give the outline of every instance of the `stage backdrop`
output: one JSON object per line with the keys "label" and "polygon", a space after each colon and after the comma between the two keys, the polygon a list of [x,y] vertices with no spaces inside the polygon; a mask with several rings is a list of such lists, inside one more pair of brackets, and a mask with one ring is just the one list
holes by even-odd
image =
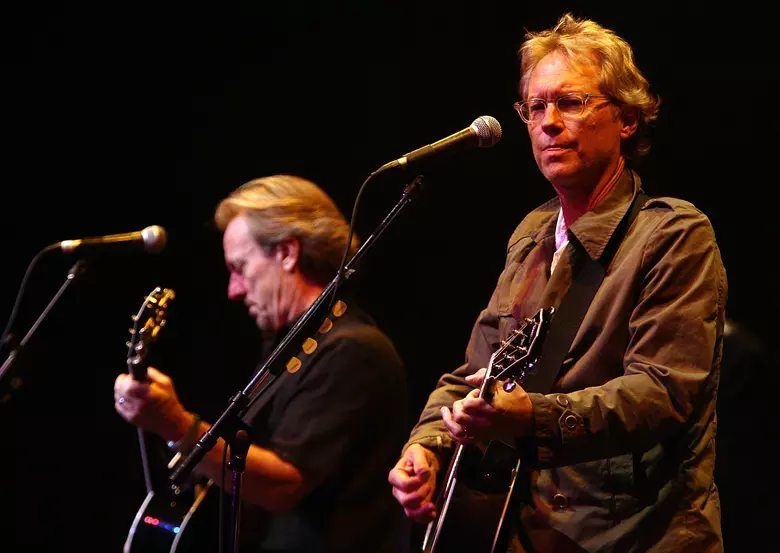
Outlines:
{"label": "stage backdrop", "polygon": [[[112,382],[124,366],[130,316],[153,286],[173,287],[178,294],[157,353],[160,367],[175,376],[183,402],[209,419],[221,412],[229,395],[245,385],[258,359],[257,333],[241,307],[228,304],[219,233],[212,223],[213,208],[229,191],[251,178],[276,173],[293,173],[319,182],[348,213],[362,180],[379,165],[469,125],[477,116],[492,115],[501,122],[505,136],[494,148],[467,152],[425,169],[424,189],[364,265],[357,289],[362,302],[396,343],[409,373],[411,424],[440,372],[460,364],[473,320],[486,303],[502,267],[506,240],[524,214],[553,195],[534,163],[524,125],[513,111],[518,77],[517,51],[525,30],[549,27],[567,9],[613,28],[634,46],[637,62],[663,100],[652,151],[639,168],[649,195],[674,195],[694,202],[713,222],[729,276],[729,315],[774,348],[776,207],[771,201],[777,184],[778,66],[772,31],[759,8],[721,11],[679,3],[671,10],[654,5],[613,10],[581,3],[413,2],[259,2],[203,8],[129,4],[121,7],[17,6],[4,19],[4,123],[1,320],[6,321],[27,264],[42,246],[65,239],[137,230],[154,223],[168,228],[170,244],[161,255],[116,255],[92,260],[42,325],[16,368],[25,386],[0,408],[3,434],[0,492],[4,515],[0,543],[2,551],[45,551],[91,543],[100,551],[118,551],[144,494],[135,434],[113,411]],[[727,543],[738,547],[756,529],[765,529],[774,511],[768,492],[777,474],[761,451],[772,426],[768,410],[778,383],[749,363],[724,412],[728,419],[739,404],[742,416],[727,470],[721,471]],[[56,291],[76,258],[52,252],[41,260],[30,279],[15,328],[23,334]],[[412,173],[376,181],[366,192],[355,226],[364,237],[397,199]]]}

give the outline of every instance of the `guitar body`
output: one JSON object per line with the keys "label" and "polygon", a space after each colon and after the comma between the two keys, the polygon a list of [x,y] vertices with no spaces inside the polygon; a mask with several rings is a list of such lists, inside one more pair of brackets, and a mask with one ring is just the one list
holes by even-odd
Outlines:
{"label": "guitar body", "polygon": [[[502,516],[514,482],[514,471],[518,464],[517,450],[503,442],[493,441],[484,450],[474,446],[469,446],[464,448],[453,493],[436,545],[435,551],[443,553],[465,551],[472,553],[490,552],[498,530],[502,530]],[[503,542],[504,536],[500,534],[498,541]],[[433,548],[423,549],[427,553]],[[497,550],[502,550],[498,545]]]}
{"label": "guitar body", "polygon": [[[219,493],[211,480],[192,481],[181,487],[172,488],[168,482],[168,476],[181,456],[177,454],[171,461],[169,450],[160,438],[138,429],[139,444],[147,494],[133,521],[123,548],[124,553],[194,553],[218,551],[218,509]],[[137,314],[133,316],[134,326],[128,346],[127,368],[135,380],[146,381],[150,345],[156,341],[166,322],[167,307],[176,295],[172,290],[157,287],[147,296]]]}
{"label": "guitar body", "polygon": [[219,541],[218,526],[214,521],[218,520],[218,493],[212,481],[208,480],[202,485],[192,486],[182,490],[178,495],[149,492],[135,516],[123,549],[124,553],[188,553],[217,551]]}

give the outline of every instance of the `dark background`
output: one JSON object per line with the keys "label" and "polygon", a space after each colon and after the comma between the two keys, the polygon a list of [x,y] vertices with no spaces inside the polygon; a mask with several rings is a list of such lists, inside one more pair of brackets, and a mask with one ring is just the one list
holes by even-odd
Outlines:
{"label": "dark background", "polygon": [[[184,404],[212,419],[247,381],[257,358],[256,330],[240,306],[227,304],[219,234],[210,220],[215,206],[231,189],[254,177],[283,172],[301,175],[320,183],[348,213],[362,179],[381,164],[466,126],[485,113],[500,120],[505,136],[495,148],[464,153],[426,172],[426,188],[364,265],[359,292],[363,302],[395,342],[408,368],[411,416],[419,411],[439,372],[459,364],[474,318],[486,302],[502,266],[505,241],[524,214],[553,194],[533,162],[525,129],[512,110],[518,76],[516,53],[525,31],[550,27],[566,9],[611,27],[632,44],[638,64],[664,101],[652,151],[639,168],[648,193],[690,199],[712,219],[729,277],[728,315],[774,351],[776,209],[771,203],[776,185],[779,65],[768,14],[746,3],[716,11],[711,4],[609,8],[582,3],[465,2],[301,2],[177,8],[129,4],[107,8],[31,5],[6,11],[3,26],[4,80],[2,206],[3,256],[0,313],[9,314],[26,265],[43,246],[63,239],[123,232],[158,223],[168,229],[170,244],[161,256],[120,255],[94,260],[41,327],[16,368],[26,385],[0,408],[3,432],[0,492],[4,515],[0,542],[2,551],[45,551],[91,543],[101,551],[118,551],[144,494],[135,433],[113,410],[112,382],[124,366],[130,316],[153,286],[170,286],[178,292],[159,350],[160,366],[175,377]],[[749,361],[727,391],[721,415],[729,449],[721,457],[729,466],[719,470],[727,545],[740,547],[773,519],[769,448],[776,433],[770,411],[776,384],[775,365]],[[23,335],[60,285],[74,259],[54,253],[43,258],[32,275],[15,328]],[[377,180],[364,197],[356,228],[364,237],[401,194],[404,178]]]}

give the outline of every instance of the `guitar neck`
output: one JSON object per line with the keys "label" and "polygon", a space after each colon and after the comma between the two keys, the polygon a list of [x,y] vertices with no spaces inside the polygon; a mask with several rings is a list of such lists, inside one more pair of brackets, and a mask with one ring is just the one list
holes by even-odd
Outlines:
{"label": "guitar neck", "polygon": [[[174,299],[176,293],[171,289],[157,287],[149,294],[145,298],[138,313],[131,318],[134,324],[130,332],[131,340],[127,343],[128,349],[126,361],[128,372],[136,382],[148,382],[149,346],[156,341],[161,330],[166,324],[165,317],[169,303]],[[153,492],[155,487],[150,457],[150,441],[151,437],[140,428],[137,429],[143,471],[147,493]]]}
{"label": "guitar neck", "polygon": [[[147,494],[153,492],[155,487],[149,456],[149,446],[148,444],[149,438],[144,430],[139,427],[137,431],[141,461],[144,478],[144,482]],[[144,382],[148,380],[147,371],[148,363],[138,355],[128,357],[128,370],[134,380],[140,382]]]}

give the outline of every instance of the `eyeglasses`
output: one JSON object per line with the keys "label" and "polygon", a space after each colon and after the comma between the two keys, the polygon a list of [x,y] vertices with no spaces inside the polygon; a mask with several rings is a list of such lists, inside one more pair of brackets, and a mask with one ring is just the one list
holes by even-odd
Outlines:
{"label": "eyeglasses", "polygon": [[[577,93],[568,93],[557,97],[553,101],[557,110],[561,117],[570,119],[580,117],[584,112],[586,106],[590,99],[602,98],[609,99],[609,96]],[[514,108],[522,120],[527,124],[538,124],[544,117],[549,101],[541,98],[532,98],[524,102],[515,102]]]}

